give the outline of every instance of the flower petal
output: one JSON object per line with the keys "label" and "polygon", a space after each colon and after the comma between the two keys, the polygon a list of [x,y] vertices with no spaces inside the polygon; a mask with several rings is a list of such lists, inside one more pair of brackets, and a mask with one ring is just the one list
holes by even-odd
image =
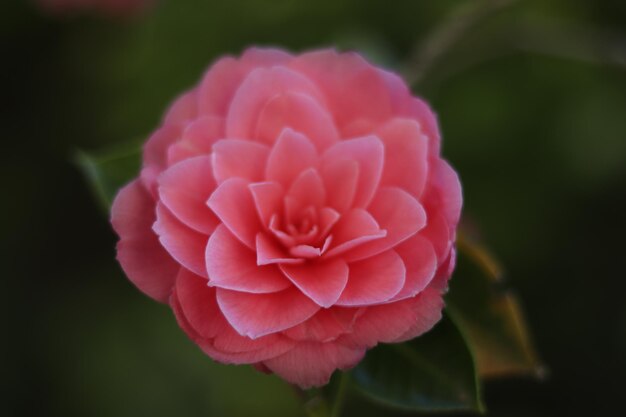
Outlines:
{"label": "flower petal", "polygon": [[324,182],[327,193],[327,204],[341,213],[352,207],[359,179],[359,165],[355,160],[341,159],[333,161],[329,161],[322,166],[320,172]]}
{"label": "flower petal", "polygon": [[387,237],[363,244],[345,254],[346,258],[352,261],[364,259],[392,248],[420,231],[426,225],[426,213],[419,202],[407,192],[395,187],[383,187],[377,193],[368,210],[381,227],[387,231]]}
{"label": "flower petal", "polygon": [[293,59],[288,65],[315,81],[327,98],[328,106],[332,111],[339,129],[358,118],[364,118],[380,122],[390,117],[391,113],[390,93],[386,83],[378,70],[354,52],[338,53],[333,50],[323,50],[303,54]]}
{"label": "flower petal", "polygon": [[258,233],[256,237],[256,243],[257,265],[266,265],[287,263],[290,264],[296,264],[303,263],[305,260],[298,258],[293,258],[288,254],[270,238],[264,233]]}
{"label": "flower petal", "polygon": [[314,262],[303,265],[279,265],[282,272],[306,295],[319,305],[326,308],[332,306],[339,298],[347,284],[349,271],[348,265],[342,259],[334,259],[336,260]]}
{"label": "flower petal", "polygon": [[350,263],[350,273],[347,285],[336,305],[353,306],[369,305],[386,302],[396,295],[404,287],[406,270],[401,257],[395,251],[391,250],[359,262]]}
{"label": "flower petal", "polygon": [[197,232],[186,226],[182,223],[159,201],[156,208],[156,221],[153,226],[153,229],[158,236],[162,246],[166,249],[171,256],[183,266],[200,276],[207,277],[204,256],[205,249],[208,241],[208,236]]}
{"label": "flower petal", "polygon": [[287,330],[283,331],[284,335],[294,340],[299,341],[329,342],[335,340],[343,334],[351,333],[353,324],[363,309],[359,308],[347,308],[334,306],[334,307],[319,310],[316,314],[304,322]]}
{"label": "flower petal", "polygon": [[451,232],[455,230],[459,221],[462,205],[462,192],[460,182],[457,174],[445,160],[437,159],[431,165],[431,173],[430,186],[424,198],[427,208],[429,212],[442,211],[445,216]]}
{"label": "flower petal", "polygon": [[362,315],[357,317],[351,333],[340,337],[339,342],[357,347],[364,346],[371,348],[380,342],[385,343],[395,343],[413,338],[429,330],[440,320],[443,303],[441,295],[436,291],[428,289],[413,298],[376,306],[367,307]]}
{"label": "flower petal", "polygon": [[257,125],[261,111],[268,101],[279,94],[287,92],[298,92],[317,99],[321,99],[321,95],[314,84],[304,76],[285,67],[276,66],[269,68],[257,68],[248,74],[236,92],[231,103],[226,120],[226,131],[227,137],[248,139],[254,137]]}
{"label": "flower petal", "polygon": [[217,300],[221,310],[228,321],[240,335],[249,337],[254,339],[269,334],[278,332],[294,326],[306,320],[318,311],[320,307],[303,294],[297,288],[293,287],[280,292],[265,294],[251,294],[217,288]]}
{"label": "flower petal", "polygon": [[216,301],[214,288],[210,288],[207,284],[207,279],[199,276],[191,272],[184,268],[182,268],[176,280],[176,294],[181,307],[190,326],[203,338],[212,338],[225,329],[226,323]]}
{"label": "flower petal", "polygon": [[217,141],[213,146],[212,160],[215,180],[219,183],[233,177],[237,177],[252,181],[262,181],[264,173],[266,161],[270,151],[269,147],[256,142],[246,140],[234,139],[226,139]]}
{"label": "flower petal", "polygon": [[237,238],[251,249],[255,249],[255,237],[261,226],[253,199],[248,186],[248,181],[240,178],[231,178],[221,183],[208,200],[207,204],[220,219]]}
{"label": "flower petal", "polygon": [[275,144],[269,156],[266,167],[266,179],[269,181],[275,181],[280,183],[288,188],[295,178],[303,171],[316,165],[317,159],[317,152],[314,146],[307,137],[289,128],[285,128],[282,132]]}
{"label": "flower petal", "polygon": [[333,241],[331,249],[327,252],[326,256],[334,256],[345,252],[357,246],[370,241],[384,238],[387,234],[386,230],[382,230],[374,218],[365,209],[355,208],[342,215],[332,230]]}
{"label": "flower petal", "polygon": [[309,96],[301,93],[288,92],[276,96],[269,100],[261,112],[257,124],[255,137],[267,143],[273,143],[285,127],[289,127],[306,135],[316,146],[318,150],[322,151],[337,141],[339,136],[331,116],[318,102]]}
{"label": "flower petal", "polygon": [[219,223],[218,219],[206,205],[206,201],[216,187],[212,172],[211,158],[207,156],[200,156],[185,160],[169,168],[161,174],[158,181],[159,185],[159,196],[162,203],[183,223],[198,232],[209,235]]}
{"label": "flower petal", "polygon": [[292,349],[281,355],[264,362],[265,366],[285,380],[303,389],[326,384],[334,371],[338,369],[345,370],[352,368],[362,359],[365,353],[365,349],[359,348],[351,348],[335,343],[300,342]]}
{"label": "flower petal", "polygon": [[405,284],[401,291],[392,300],[399,300],[412,297],[425,289],[431,282],[435,274],[437,267],[437,257],[432,245],[427,239],[418,234],[412,237],[395,247],[395,250],[402,258],[406,268],[406,277]]}
{"label": "flower petal", "polygon": [[317,171],[313,168],[309,168],[301,173],[293,182],[287,194],[287,196],[294,200],[301,209],[309,206],[313,206],[319,208],[324,205],[326,198],[326,191],[323,183]]}
{"label": "flower petal", "polygon": [[166,302],[171,293],[180,266],[171,257],[161,245],[156,235],[151,228],[155,220],[155,204],[151,197],[138,179],[123,187],[118,193],[111,208],[111,222],[115,231],[121,237],[117,245],[117,258],[126,274],[133,284],[150,297],[162,302]]}
{"label": "flower petal", "polygon": [[252,194],[257,212],[261,223],[267,228],[269,227],[271,218],[283,207],[284,189],[279,183],[273,182],[259,182],[255,183],[249,184],[249,188]]}
{"label": "flower petal", "polygon": [[197,119],[189,124],[183,132],[180,140],[172,144],[167,150],[167,160],[169,166],[173,165],[182,160],[202,155],[209,155],[212,150],[212,145],[215,141],[223,136],[223,127],[224,123],[223,118],[214,116],[206,116]]}
{"label": "flower petal", "polygon": [[179,125],[183,125],[197,117],[198,107],[198,99],[196,91],[192,90],[182,94],[173,103],[166,113],[164,120],[164,124]]}
{"label": "flower petal", "polygon": [[428,173],[428,144],[427,139],[421,132],[420,126],[416,121],[407,119],[395,119],[379,129],[378,134],[385,146],[385,161],[381,185],[398,186],[418,198],[422,195],[425,186]]}
{"label": "flower petal", "polygon": [[344,160],[355,160],[359,165],[359,174],[353,202],[353,207],[367,207],[376,192],[381,178],[384,161],[384,144],[375,136],[364,137],[341,141],[334,145],[325,152],[322,158],[322,170],[327,169],[329,164],[335,164],[339,161]]}
{"label": "flower petal", "polygon": [[265,293],[283,290],[290,286],[290,282],[284,276],[275,266],[258,266],[256,262],[256,256],[254,252],[240,242],[224,225],[220,225],[210,237],[206,250],[206,266],[209,278],[209,285],[222,288],[252,293]]}

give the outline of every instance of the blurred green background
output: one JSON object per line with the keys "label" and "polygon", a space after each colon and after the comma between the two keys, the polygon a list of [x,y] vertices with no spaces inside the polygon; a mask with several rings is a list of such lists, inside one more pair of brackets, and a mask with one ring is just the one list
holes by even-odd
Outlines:
{"label": "blurred green background", "polygon": [[[95,150],[142,138],[156,126],[165,107],[180,91],[193,85],[213,59],[224,53],[239,53],[246,45],[278,45],[294,51],[330,45],[361,50],[377,63],[420,77],[414,91],[428,99],[439,114],[444,137],[444,154],[460,172],[465,194],[465,216],[505,266],[508,282],[520,295],[540,354],[550,372],[546,381],[518,378],[487,382],[484,389],[490,416],[605,415],[623,405],[626,371],[625,235],[626,231],[626,2],[618,0],[520,0],[483,18],[451,42],[433,43],[429,35],[460,8],[473,7],[477,1],[355,0],[161,0],[156,8],[134,19],[115,20],[86,16],[63,17],[44,15],[29,1],[4,0],[0,6],[2,107],[0,164],[3,320],[2,408],[14,416],[302,416],[298,398],[286,384],[245,367],[225,367],[211,362],[179,330],[169,309],[142,296],[123,276],[114,259],[114,234],[72,159],[75,149]],[[344,415],[387,416],[392,414],[352,398]],[[426,41],[433,51],[417,60],[429,66],[423,74],[404,65]]]}

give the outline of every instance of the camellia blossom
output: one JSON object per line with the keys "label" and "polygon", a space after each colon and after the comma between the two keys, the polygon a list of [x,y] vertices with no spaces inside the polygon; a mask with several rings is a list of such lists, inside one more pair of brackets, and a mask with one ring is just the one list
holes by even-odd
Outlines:
{"label": "camellia blossom", "polygon": [[334,370],[353,368],[376,343],[400,343],[428,331],[441,317],[444,293],[455,262],[454,240],[462,202],[460,183],[455,172],[440,156],[440,137],[435,117],[423,100],[413,97],[400,77],[371,65],[357,54],[322,50],[294,56],[280,50],[248,49],[240,58],[223,57],[210,68],[198,86],[178,98],[145,145],[141,175],[118,193],[112,209],[112,224],[120,238],[117,248],[119,262],[132,282],[146,294],[171,306],[182,329],[211,359],[228,364],[251,364],[261,371],[272,372],[303,388],[325,384]]}
{"label": "camellia blossom", "polygon": [[79,12],[84,12],[99,13],[114,16],[126,16],[135,15],[144,10],[156,0],[36,0],[42,8],[53,13],[64,14]]}

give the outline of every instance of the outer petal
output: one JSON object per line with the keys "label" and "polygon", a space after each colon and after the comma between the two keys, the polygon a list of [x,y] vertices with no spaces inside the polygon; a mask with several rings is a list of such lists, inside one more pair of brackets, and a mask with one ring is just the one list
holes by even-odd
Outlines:
{"label": "outer petal", "polygon": [[350,261],[364,259],[392,248],[415,234],[426,225],[426,214],[420,203],[412,196],[399,188],[383,187],[378,192],[368,210],[376,220],[382,229],[387,230],[387,237],[361,245],[345,255]]}
{"label": "outer petal", "polygon": [[277,49],[270,49],[250,48],[244,52],[239,60],[229,57],[223,58],[216,62],[207,72],[199,88],[198,98],[199,106],[199,113],[206,114],[225,115],[236,91],[247,74],[255,68],[262,67],[268,67],[287,62],[292,57],[287,53]]}
{"label": "outer petal", "polygon": [[221,310],[228,321],[240,335],[249,337],[253,339],[290,328],[308,319],[318,311],[320,307],[294,287],[280,292],[268,294],[251,294],[217,288],[217,300]]}
{"label": "outer petal", "polygon": [[338,300],[348,281],[349,268],[345,261],[339,259],[333,260],[316,262],[303,265],[279,265],[282,271],[301,291],[319,305],[326,308],[330,307]]}
{"label": "outer petal", "polygon": [[237,177],[252,181],[262,181],[266,162],[270,150],[269,147],[263,145],[252,141],[235,139],[226,139],[216,142],[213,146],[213,151],[212,155],[214,176],[216,181],[220,183],[232,177]]}
{"label": "outer petal", "polygon": [[275,266],[258,266],[256,262],[256,256],[254,252],[240,242],[224,225],[220,225],[210,237],[206,250],[206,265],[209,277],[210,285],[222,288],[252,293],[264,293],[280,291],[288,288],[291,284]]}
{"label": "outer petal", "polygon": [[395,119],[379,129],[378,134],[385,146],[385,161],[383,174],[381,182],[382,185],[398,186],[418,198],[422,195],[426,183],[428,172],[428,145],[427,138],[422,135],[419,124],[413,120],[405,119]]}
{"label": "outer petal", "polygon": [[167,166],[167,153],[170,146],[180,139],[182,132],[182,127],[177,125],[165,125],[154,132],[143,146],[143,165],[141,173],[141,178],[147,189],[151,192],[156,192],[155,184],[158,176]]}
{"label": "outer petal", "polygon": [[266,171],[266,180],[280,182],[283,186],[288,187],[295,178],[303,171],[316,165],[317,161],[317,152],[314,146],[305,136],[290,129],[286,128],[279,137],[271,152],[267,162]]}
{"label": "outer petal", "polygon": [[308,79],[302,75],[287,68],[278,66],[270,68],[259,68],[252,71],[245,79],[235,94],[229,109],[226,121],[226,132],[228,137],[239,138],[253,138],[261,111],[269,100],[279,94],[289,92],[295,92],[319,99],[321,97],[315,85]]}
{"label": "outer petal", "polygon": [[212,338],[225,329],[227,325],[216,301],[215,294],[215,289],[208,287],[206,278],[201,277],[183,268],[178,275],[176,283],[176,292],[179,303],[190,326],[203,338]]}
{"label": "outer petal", "polygon": [[201,155],[209,155],[212,150],[212,144],[218,139],[223,137],[224,123],[223,118],[212,116],[206,116],[189,123],[183,132],[180,140],[172,144],[167,150],[167,161],[170,166],[185,159]]}
{"label": "outer petal", "polygon": [[384,161],[384,145],[376,136],[367,136],[360,138],[346,140],[339,142],[327,150],[322,157],[322,170],[329,169],[328,166],[342,160],[355,160],[359,165],[359,175],[354,198],[353,207],[366,207],[370,202],[376,191],[380,181],[382,173]]}
{"label": "outer petal", "polygon": [[319,310],[314,316],[302,323],[287,330],[283,331],[284,335],[296,341],[308,341],[325,343],[335,340],[342,335],[351,332],[355,321],[359,315],[363,312],[363,309],[357,308],[347,308],[334,306],[334,307]]}
{"label": "outer petal", "polygon": [[391,250],[362,261],[350,264],[350,274],[347,286],[337,302],[337,305],[350,306],[362,306],[382,303],[388,301],[400,291],[404,285],[405,279],[406,269],[401,257],[395,251]]}
{"label": "outer petal", "polygon": [[207,277],[204,256],[205,249],[208,241],[208,236],[198,233],[181,223],[160,201],[157,205],[157,219],[154,224],[153,229],[159,237],[161,244],[168,252],[171,256],[183,266],[200,276]]}
{"label": "outer petal", "polygon": [[446,161],[441,159],[437,159],[432,164],[431,170],[430,187],[425,196],[426,204],[429,210],[441,210],[443,213],[452,231],[456,229],[460,216],[462,204],[462,194],[460,182],[456,173]]}
{"label": "outer petal", "polygon": [[356,319],[351,333],[340,338],[338,342],[354,346],[374,347],[378,342],[393,343],[410,339],[428,331],[440,320],[443,303],[441,295],[436,291],[426,290],[416,297],[383,305],[368,307],[363,314]]}
{"label": "outer petal", "polygon": [[340,344],[328,343],[300,342],[292,349],[284,354],[263,362],[265,366],[278,375],[289,382],[295,384],[304,389],[328,383],[331,375],[336,369],[347,370],[356,365],[364,356],[366,350],[359,348],[349,348]]}
{"label": "outer petal", "polygon": [[218,219],[206,205],[206,201],[214,190],[216,185],[212,173],[211,157],[207,156],[201,156],[185,160],[167,169],[159,178],[159,196],[164,205],[183,223],[198,232],[209,235],[219,223]]}
{"label": "outer petal", "polygon": [[356,118],[366,118],[378,122],[385,120],[391,115],[390,94],[385,81],[377,69],[370,65],[358,54],[349,52],[340,54],[332,50],[323,50],[303,54],[290,61],[289,66],[304,74],[315,82],[324,93],[340,130]]}
{"label": "outer petal", "polygon": [[197,94],[195,90],[192,90],[181,95],[175,100],[173,104],[168,110],[164,119],[164,124],[179,125],[183,125],[196,118],[197,116],[198,107]]}
{"label": "outer petal", "polygon": [[248,187],[248,181],[240,178],[231,178],[221,183],[215,191],[210,197],[207,204],[220,219],[236,237],[251,249],[255,249],[255,237],[261,226],[252,196]]}
{"label": "outer petal", "polygon": [[116,197],[111,210],[111,221],[114,229],[120,237],[117,247],[117,257],[124,271],[129,278],[142,292],[159,301],[166,302],[172,290],[180,266],[175,262],[160,244],[156,235],[151,228],[155,220],[155,203],[138,179],[121,189]]}
{"label": "outer petal", "polygon": [[301,93],[288,92],[277,96],[269,100],[261,112],[257,124],[255,137],[267,143],[273,143],[285,127],[290,127],[297,131],[304,133],[316,146],[318,150],[322,151],[337,141],[339,136],[331,116],[318,102],[309,96]]}
{"label": "outer petal", "polygon": [[413,297],[426,288],[431,282],[435,274],[437,267],[437,257],[432,245],[427,239],[417,234],[394,248],[402,258],[406,268],[406,279],[404,287],[392,300],[398,300]]}

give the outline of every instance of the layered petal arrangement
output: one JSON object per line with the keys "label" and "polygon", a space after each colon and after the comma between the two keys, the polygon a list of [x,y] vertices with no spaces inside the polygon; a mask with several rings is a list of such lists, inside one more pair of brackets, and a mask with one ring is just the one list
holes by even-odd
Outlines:
{"label": "layered petal arrangement", "polygon": [[357,54],[322,50],[294,56],[280,50],[249,49],[239,58],[223,57],[210,68],[198,86],[178,98],[144,147],[142,175],[120,190],[112,209],[112,225],[119,236],[118,259],[131,281],[144,293],[171,306],[183,331],[210,357],[225,364],[249,364],[305,388],[325,384],[334,370],[351,368],[377,343],[395,343],[411,339],[429,330],[441,318],[442,296],[455,263],[454,239],[462,205],[461,188],[455,171],[440,157],[440,137],[436,120],[426,103],[412,95],[400,77],[371,65]]}

